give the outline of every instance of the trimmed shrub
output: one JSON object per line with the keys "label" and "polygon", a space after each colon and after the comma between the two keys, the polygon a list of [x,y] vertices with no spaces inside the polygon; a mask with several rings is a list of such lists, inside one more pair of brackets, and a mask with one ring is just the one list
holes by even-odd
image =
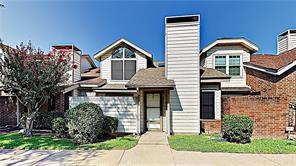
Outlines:
{"label": "trimmed shrub", "polygon": [[41,111],[42,112],[38,112],[36,115],[33,126],[34,129],[41,129],[52,130],[52,123],[53,119],[60,117],[64,118],[64,114],[63,112],[51,111],[47,112]]}
{"label": "trimmed shrub", "polygon": [[83,103],[71,109],[67,110],[66,115],[67,125],[70,137],[73,138],[73,141],[79,144],[93,143],[97,141],[99,137],[103,134],[104,116],[102,111],[99,106],[93,103]]}
{"label": "trimmed shrub", "polygon": [[66,125],[67,124],[65,119],[60,117],[53,119],[52,124],[52,129],[55,136],[61,138],[67,137],[67,133],[68,129]]}
{"label": "trimmed shrub", "polygon": [[222,128],[223,134],[223,138],[230,142],[241,143],[247,143],[251,142],[251,138],[253,130],[253,125],[254,123],[252,119],[247,116],[241,115],[224,115],[223,120],[223,124]]}
{"label": "trimmed shrub", "polygon": [[104,134],[107,135],[111,135],[111,134],[116,132],[118,124],[118,119],[115,117],[105,116],[104,119]]}

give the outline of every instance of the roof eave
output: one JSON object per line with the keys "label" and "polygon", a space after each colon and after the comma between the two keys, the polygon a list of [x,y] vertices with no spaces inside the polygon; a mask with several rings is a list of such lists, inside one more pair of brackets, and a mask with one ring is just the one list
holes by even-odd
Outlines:
{"label": "roof eave", "polygon": [[102,56],[113,48],[123,42],[128,45],[134,48],[138,51],[145,55],[146,56],[150,58],[152,58],[152,54],[150,54],[150,53],[146,51],[134,44],[130,42],[123,38],[121,38],[110,45],[106,47],[102,50],[98,52],[94,55],[94,58],[99,61],[100,61],[100,57]]}
{"label": "roof eave", "polygon": [[208,45],[203,49],[201,50],[201,54],[202,54],[208,51],[214,47],[218,44],[232,44],[237,43],[241,44],[245,47],[249,49],[250,51],[255,52],[259,50],[259,47],[255,45],[255,44],[244,38],[240,38],[236,39],[218,39]]}

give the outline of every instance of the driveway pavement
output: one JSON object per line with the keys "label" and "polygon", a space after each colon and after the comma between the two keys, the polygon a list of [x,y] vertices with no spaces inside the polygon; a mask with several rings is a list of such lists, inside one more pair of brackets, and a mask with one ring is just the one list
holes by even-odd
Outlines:
{"label": "driveway pavement", "polygon": [[145,134],[141,137],[137,146],[129,150],[119,150],[97,151],[56,151],[34,150],[0,150],[0,165],[68,165],[204,165],[218,165],[225,166],[240,165],[253,166],[262,165],[270,166],[275,165],[292,166],[296,166],[296,154],[243,154],[221,153],[211,153],[191,152],[177,151],[170,149],[165,134],[154,132],[150,132]]}

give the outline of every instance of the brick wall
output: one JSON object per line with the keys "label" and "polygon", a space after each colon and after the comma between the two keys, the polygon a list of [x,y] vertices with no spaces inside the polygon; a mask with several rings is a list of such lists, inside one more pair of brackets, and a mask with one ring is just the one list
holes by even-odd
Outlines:
{"label": "brick wall", "polygon": [[222,102],[223,114],[237,114],[246,115],[253,119],[255,123],[253,135],[261,137],[285,137],[285,129],[288,124],[289,108],[288,103],[289,103],[287,99],[282,97],[274,97],[252,96],[222,96]]}
{"label": "brick wall", "polygon": [[202,132],[209,134],[216,133],[221,133],[221,124],[222,126],[221,120],[206,120],[202,119],[201,122],[201,126]]}
{"label": "brick wall", "polygon": [[16,100],[17,99],[3,96],[0,96],[0,126],[12,125],[16,125],[17,124],[16,113],[17,108],[16,105]]}
{"label": "brick wall", "polygon": [[260,92],[261,97],[262,96],[273,96],[284,97],[288,99],[288,100],[292,100],[296,98],[296,67],[294,67],[280,76],[275,76],[255,70],[247,68],[247,85],[251,86],[252,90],[255,91]]}

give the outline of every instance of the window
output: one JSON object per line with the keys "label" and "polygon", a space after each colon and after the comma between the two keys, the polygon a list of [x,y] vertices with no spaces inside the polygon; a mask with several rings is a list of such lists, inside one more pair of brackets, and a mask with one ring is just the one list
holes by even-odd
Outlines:
{"label": "window", "polygon": [[134,52],[127,48],[123,49],[125,50],[125,58],[136,58],[136,56]]}
{"label": "window", "polygon": [[239,76],[240,74],[240,56],[229,56],[229,75],[235,76]]}
{"label": "window", "polygon": [[222,72],[226,74],[226,56],[216,56],[215,59],[215,69]]}
{"label": "window", "polygon": [[136,56],[134,52],[127,48],[123,47],[121,47],[114,51],[112,55],[111,66],[111,79],[114,80],[129,80],[133,77],[136,72]]}
{"label": "window", "polygon": [[115,61],[111,61],[111,65],[112,69],[111,76],[112,80],[123,80],[123,61],[121,60],[117,60]]}
{"label": "window", "polygon": [[238,55],[226,56],[227,55],[223,56],[215,56],[215,69],[229,75],[234,76],[240,76],[241,74],[240,56]]}
{"label": "window", "polygon": [[216,93],[212,92],[202,92],[201,95],[201,119],[215,119],[215,109],[214,104],[215,102],[214,98],[215,100],[214,94]]}
{"label": "window", "polygon": [[131,79],[136,72],[136,61],[134,60],[125,60],[124,63],[125,68],[124,69],[124,76],[125,80],[127,80]]}

